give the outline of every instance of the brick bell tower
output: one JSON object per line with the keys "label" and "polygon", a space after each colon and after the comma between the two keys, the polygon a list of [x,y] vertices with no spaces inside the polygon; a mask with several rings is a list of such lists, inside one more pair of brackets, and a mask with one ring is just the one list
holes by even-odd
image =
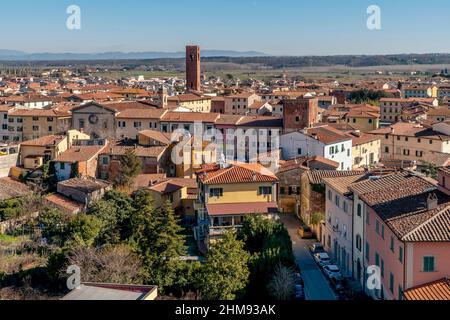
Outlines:
{"label": "brick bell tower", "polygon": [[201,91],[201,79],[200,81],[201,73],[201,69],[200,46],[186,46],[186,73],[187,87],[187,91]]}

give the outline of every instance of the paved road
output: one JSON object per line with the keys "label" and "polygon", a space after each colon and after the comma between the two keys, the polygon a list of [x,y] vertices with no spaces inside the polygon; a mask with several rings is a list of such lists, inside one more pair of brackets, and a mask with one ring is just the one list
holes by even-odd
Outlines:
{"label": "paved road", "polygon": [[307,300],[335,300],[337,299],[335,294],[331,288],[328,281],[314,260],[308,249],[309,245],[315,242],[314,240],[302,240],[298,234],[299,223],[295,216],[289,215],[284,215],[280,218],[288,230],[292,240],[294,255],[299,266],[305,283],[305,295]]}

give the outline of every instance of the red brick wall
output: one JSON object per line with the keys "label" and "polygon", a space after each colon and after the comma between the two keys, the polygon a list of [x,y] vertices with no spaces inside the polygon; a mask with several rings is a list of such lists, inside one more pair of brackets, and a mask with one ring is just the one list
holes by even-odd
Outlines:
{"label": "red brick wall", "polygon": [[186,70],[187,90],[200,91],[201,89],[201,85],[200,78],[201,74],[200,61],[200,48],[197,46],[186,46]]}
{"label": "red brick wall", "polygon": [[225,112],[225,101],[223,100],[215,100],[213,99],[211,103],[211,112],[214,113],[219,113],[224,114]]}
{"label": "red brick wall", "polygon": [[300,98],[293,100],[286,100],[284,103],[284,132],[291,132],[303,129],[310,126],[318,121],[318,98]]}

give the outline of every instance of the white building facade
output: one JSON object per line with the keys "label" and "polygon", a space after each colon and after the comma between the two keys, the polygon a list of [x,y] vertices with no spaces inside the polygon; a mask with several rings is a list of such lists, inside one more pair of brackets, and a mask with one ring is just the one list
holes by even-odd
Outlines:
{"label": "white building facade", "polygon": [[346,137],[337,141],[328,142],[320,141],[321,139],[302,132],[293,132],[281,136],[280,145],[283,151],[283,158],[287,160],[306,156],[311,157],[316,156],[320,156],[339,163],[339,169],[340,171],[352,169],[352,140],[350,137]]}

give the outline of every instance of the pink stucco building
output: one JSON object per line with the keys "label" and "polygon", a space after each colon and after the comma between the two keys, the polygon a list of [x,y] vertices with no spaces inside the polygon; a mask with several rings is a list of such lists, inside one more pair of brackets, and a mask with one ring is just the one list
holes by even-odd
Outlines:
{"label": "pink stucco building", "polygon": [[[394,300],[403,299],[403,292],[414,287],[421,286],[450,276],[450,196],[445,193],[448,187],[444,184],[437,186],[422,178],[407,172],[402,172],[354,184],[350,188],[354,193],[356,198],[365,204],[364,213],[363,244],[361,249],[364,257],[364,269],[370,266],[378,266],[381,273],[381,290],[370,290],[366,288],[366,292],[376,299]],[[450,180],[447,170],[441,170],[439,176],[440,182]]]}

